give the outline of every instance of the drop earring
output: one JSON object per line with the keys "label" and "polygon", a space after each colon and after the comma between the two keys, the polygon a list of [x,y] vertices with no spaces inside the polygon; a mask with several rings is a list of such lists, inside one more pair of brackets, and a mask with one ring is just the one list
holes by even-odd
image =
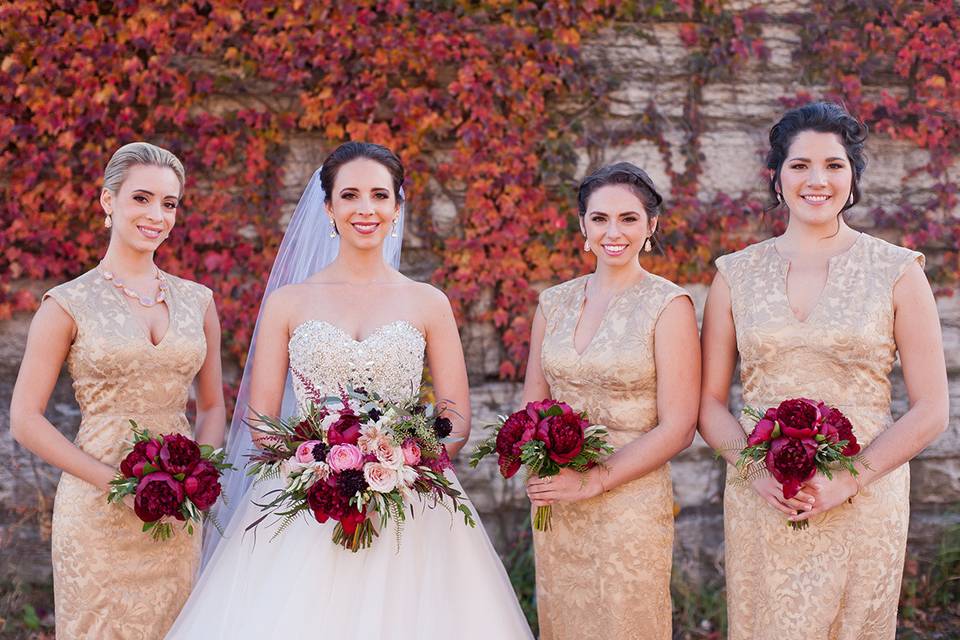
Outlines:
{"label": "drop earring", "polygon": [[104,222],[104,226],[107,230],[108,229],[112,228],[113,224],[112,219],[112,215],[108,213],[105,217]]}
{"label": "drop earring", "polygon": [[394,218],[392,224],[391,237],[393,238],[397,238],[398,236],[397,225],[397,218]]}
{"label": "drop earring", "polygon": [[591,248],[588,240],[585,239],[583,247],[584,252],[591,252]]}
{"label": "drop earring", "polygon": [[643,246],[643,250],[648,253],[652,251],[652,244],[650,238],[651,237],[648,237],[645,242]]}
{"label": "drop earring", "polygon": [[336,228],[335,223],[332,218],[329,219],[330,223],[330,230],[329,237],[332,239],[337,237],[337,232]]}

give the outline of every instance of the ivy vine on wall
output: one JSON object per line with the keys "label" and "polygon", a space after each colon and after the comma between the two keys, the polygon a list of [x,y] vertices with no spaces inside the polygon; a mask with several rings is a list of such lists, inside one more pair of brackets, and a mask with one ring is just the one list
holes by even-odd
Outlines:
{"label": "ivy vine on wall", "polygon": [[[571,191],[579,148],[591,117],[602,117],[603,95],[615,88],[583,57],[584,40],[617,23],[677,22],[689,56],[690,87],[684,103],[684,167],[675,171],[669,161],[671,222],[664,256],[652,258],[651,268],[680,281],[704,281],[710,278],[712,256],[741,247],[764,204],[749,195],[719,194],[710,203],[699,200],[702,87],[768,55],[761,33],[763,9],[730,10],[719,0],[641,1],[365,0],[349,3],[295,1],[273,8],[257,0],[96,2],[81,0],[20,0],[0,8],[0,318],[36,305],[25,281],[68,279],[95,265],[107,242],[97,201],[101,170],[112,151],[125,142],[144,138],[170,148],[186,162],[188,183],[180,220],[158,259],[166,270],[206,283],[216,292],[228,352],[240,358],[245,352],[265,278],[280,239],[283,173],[291,140],[305,136],[328,148],[347,139],[371,139],[395,149],[408,165],[408,198],[424,211],[434,182],[457,198],[458,218],[452,235],[426,234],[441,262],[432,279],[446,291],[461,319],[495,325],[502,342],[501,378],[521,376],[537,285],[561,281],[584,270]],[[956,206],[956,191],[945,174],[960,141],[957,19],[948,0],[880,2],[812,3],[814,23],[805,31],[801,63],[879,131],[908,140],[931,152],[926,172],[936,181],[935,203],[905,202],[891,215],[912,245],[944,244],[936,274],[944,283],[956,281],[958,226],[946,213]],[[644,115],[634,135],[654,141],[666,159],[671,153],[656,109]],[[903,92],[873,92],[861,78],[886,73]]]}

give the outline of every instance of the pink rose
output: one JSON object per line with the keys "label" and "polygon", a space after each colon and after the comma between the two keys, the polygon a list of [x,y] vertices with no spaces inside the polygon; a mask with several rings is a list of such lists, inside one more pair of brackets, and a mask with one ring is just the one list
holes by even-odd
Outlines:
{"label": "pink rose", "polygon": [[389,438],[382,436],[373,443],[373,453],[380,462],[386,465],[396,468],[404,463],[405,455],[401,448],[393,445]]}
{"label": "pink rose", "polygon": [[303,464],[308,464],[316,461],[313,452],[315,446],[322,443],[318,440],[311,440],[305,442],[298,446],[295,455],[296,461]]}
{"label": "pink rose", "polygon": [[421,457],[421,450],[415,439],[411,438],[407,438],[402,445],[403,456],[405,464],[412,466],[419,464]]}
{"label": "pink rose", "polygon": [[399,477],[396,470],[377,462],[366,463],[363,468],[364,478],[372,490],[382,493],[388,493],[396,488],[398,483]]}
{"label": "pink rose", "polygon": [[360,469],[363,463],[363,455],[357,446],[350,444],[341,444],[332,446],[327,456],[327,462],[334,472],[341,472],[347,470],[353,470]]}

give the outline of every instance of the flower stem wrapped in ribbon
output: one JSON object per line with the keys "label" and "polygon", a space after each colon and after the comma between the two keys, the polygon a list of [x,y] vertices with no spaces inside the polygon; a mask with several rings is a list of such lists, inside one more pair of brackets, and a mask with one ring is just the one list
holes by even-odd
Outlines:
{"label": "flower stem wrapped in ribbon", "polygon": [[134,511],[143,523],[143,532],[150,532],[154,540],[164,540],[172,536],[171,518],[185,523],[184,527],[191,536],[194,531],[193,523],[208,519],[220,530],[219,524],[209,511],[223,492],[219,481],[222,471],[232,467],[224,462],[225,451],[201,444],[181,434],[166,434],[152,437],[148,430],[140,428],[135,421],[130,420],[134,436],[132,449],[121,462],[118,472],[112,482],[107,502],[121,502],[128,496],[134,496]]}
{"label": "flower stem wrapped in ribbon", "polygon": [[[790,499],[797,495],[803,485],[819,471],[831,479],[833,471],[846,470],[855,476],[859,474],[854,464],[862,460],[859,454],[861,449],[853,432],[852,424],[839,410],[820,402],[804,398],[783,400],[778,407],[761,412],[751,407],[744,407],[744,414],[757,422],[747,439],[747,446],[740,451],[736,465],[743,480],[752,480],[759,473],[770,472],[782,486],[784,499]],[[808,521],[789,522],[794,530],[807,529]]]}
{"label": "flower stem wrapped in ribbon", "polygon": [[[475,468],[486,455],[497,453],[501,475],[506,478],[513,477],[523,465],[531,476],[546,477],[558,474],[562,468],[568,467],[580,472],[587,471],[613,452],[613,447],[606,441],[607,431],[602,425],[590,425],[585,413],[576,414],[569,405],[550,399],[530,403],[524,409],[507,416],[500,416],[498,423],[487,427],[493,431],[492,435],[477,446],[468,464]],[[552,508],[547,505],[538,507],[533,520],[534,529],[547,532],[551,528]]]}

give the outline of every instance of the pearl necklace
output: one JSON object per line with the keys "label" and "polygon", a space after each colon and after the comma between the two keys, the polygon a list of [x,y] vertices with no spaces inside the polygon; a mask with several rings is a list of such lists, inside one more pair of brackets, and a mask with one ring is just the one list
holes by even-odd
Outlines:
{"label": "pearl necklace", "polygon": [[149,308],[164,301],[168,290],[168,284],[166,278],[158,268],[155,276],[159,284],[157,293],[154,299],[141,295],[116,278],[113,272],[105,269],[101,263],[98,267],[102,277],[125,295],[137,301],[141,306]]}

